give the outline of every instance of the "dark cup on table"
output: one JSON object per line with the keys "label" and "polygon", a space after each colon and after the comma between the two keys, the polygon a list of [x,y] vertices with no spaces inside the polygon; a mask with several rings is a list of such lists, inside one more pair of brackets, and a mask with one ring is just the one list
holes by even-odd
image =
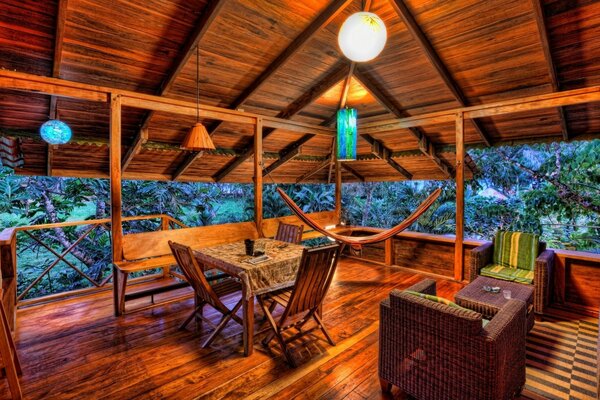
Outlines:
{"label": "dark cup on table", "polygon": [[250,239],[245,239],[244,241],[245,247],[245,251],[246,255],[251,256],[254,254],[254,240]]}

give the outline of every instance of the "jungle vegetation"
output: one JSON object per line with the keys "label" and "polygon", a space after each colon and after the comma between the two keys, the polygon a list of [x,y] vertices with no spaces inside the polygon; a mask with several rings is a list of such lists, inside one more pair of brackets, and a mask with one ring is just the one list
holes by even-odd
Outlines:
{"label": "jungle vegetation", "polygon": [[[466,236],[489,240],[498,229],[517,230],[539,233],[550,247],[600,252],[600,140],[586,142],[556,143],[468,150],[478,167],[473,179],[468,182],[466,192]],[[14,176],[10,169],[0,167],[0,228],[59,222],[107,218],[109,214],[109,185],[107,180],[95,179],[33,177]],[[248,184],[211,184],[140,181],[123,181],[123,215],[131,216],[165,213],[189,226],[197,226],[251,220],[253,213],[253,186]],[[389,227],[406,217],[434,188],[443,187],[442,197],[410,229],[417,231],[439,234],[453,234],[455,221],[455,187],[452,181],[412,181],[408,182],[383,182],[349,183],[343,185],[343,218],[347,224],[380,227]],[[107,278],[110,270],[110,237],[107,225],[101,225],[76,245],[77,240],[89,226],[85,226],[33,231],[33,235],[59,254],[75,244],[74,249],[64,258],[98,283]],[[18,236],[18,256],[19,264],[18,293],[22,291],[56,259],[56,254],[21,232]],[[91,284],[74,269],[61,260],[27,293],[27,298],[86,287]],[[312,185],[279,185],[307,212],[327,210],[334,207],[333,185]],[[277,194],[273,185],[266,185],[264,192],[265,218],[286,215],[290,212]],[[158,220],[125,223],[125,233],[157,229]]]}

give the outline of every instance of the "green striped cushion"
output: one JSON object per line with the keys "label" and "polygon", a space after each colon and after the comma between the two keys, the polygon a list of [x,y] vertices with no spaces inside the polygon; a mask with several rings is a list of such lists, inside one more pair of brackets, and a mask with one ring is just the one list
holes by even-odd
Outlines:
{"label": "green striped cushion", "polygon": [[481,269],[480,275],[508,281],[512,281],[520,283],[531,284],[533,283],[534,275],[534,270],[526,270],[518,268],[513,268],[495,264],[491,264]]}
{"label": "green striped cushion", "polygon": [[525,270],[533,271],[538,252],[539,236],[535,234],[517,232],[499,231],[496,234],[494,244],[494,264],[496,264],[511,268],[517,268]]}

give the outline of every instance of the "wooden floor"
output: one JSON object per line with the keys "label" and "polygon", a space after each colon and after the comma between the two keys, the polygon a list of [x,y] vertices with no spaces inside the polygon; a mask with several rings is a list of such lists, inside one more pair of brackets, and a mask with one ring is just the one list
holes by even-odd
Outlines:
{"label": "wooden floor", "polygon": [[[154,399],[230,398],[275,399],[303,398],[308,399],[371,399],[386,398],[381,395],[377,377],[377,366],[379,303],[394,288],[404,288],[422,280],[423,276],[401,270],[344,258],[338,269],[324,308],[324,320],[337,344],[334,348],[322,340],[309,339],[295,346],[293,354],[300,364],[298,369],[288,369],[276,347],[268,352],[257,342],[253,356],[247,358],[242,356],[241,327],[232,322],[210,348],[201,350],[199,334],[191,330],[179,331],[178,326],[191,310],[192,298],[116,318],[113,315],[111,292],[19,310],[17,344],[24,371],[21,381],[25,399],[127,399],[131,398]],[[438,294],[450,298],[462,285],[438,279]],[[10,398],[6,385],[2,383],[0,398]],[[405,398],[395,392],[395,398]]]}

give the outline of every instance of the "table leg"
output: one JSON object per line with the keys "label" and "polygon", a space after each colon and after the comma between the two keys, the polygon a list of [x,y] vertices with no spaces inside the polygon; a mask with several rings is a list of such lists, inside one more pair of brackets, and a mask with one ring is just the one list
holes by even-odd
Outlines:
{"label": "table leg", "polygon": [[253,352],[254,330],[254,296],[252,295],[248,296],[247,294],[248,288],[244,285],[242,292],[243,300],[242,306],[243,308],[243,332],[244,354],[246,356],[251,356]]}

